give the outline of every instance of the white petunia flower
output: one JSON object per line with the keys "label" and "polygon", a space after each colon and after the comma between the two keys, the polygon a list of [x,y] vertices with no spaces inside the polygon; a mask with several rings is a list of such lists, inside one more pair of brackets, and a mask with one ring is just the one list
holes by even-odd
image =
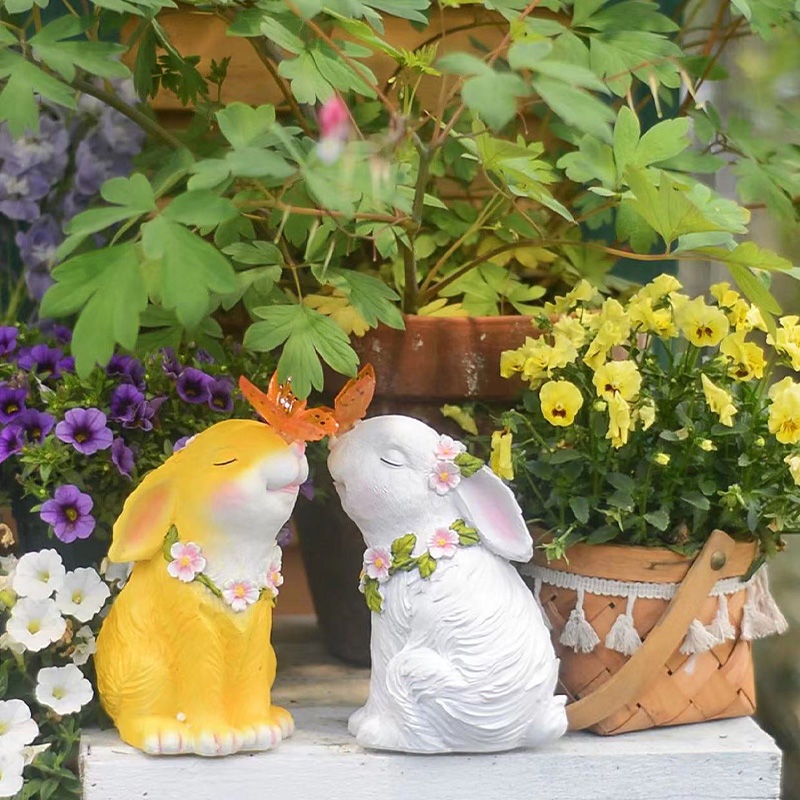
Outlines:
{"label": "white petunia flower", "polygon": [[71,656],[74,663],[79,666],[85,664],[88,660],[90,656],[96,652],[96,640],[93,632],[86,624],[76,631],[73,641],[74,646]]}
{"label": "white petunia flower", "polygon": [[34,762],[37,756],[46,751],[51,747],[51,742],[42,744],[27,746],[22,749],[22,754],[24,761],[24,765],[27,766]]}
{"label": "white petunia flower", "polygon": [[106,556],[101,563],[100,569],[105,581],[110,584],[116,583],[119,589],[122,589],[127,582],[132,570],[133,562],[119,562],[121,563],[111,562]]}
{"label": "white petunia flower", "polygon": [[74,664],[68,664],[62,667],[49,667],[40,669],[37,675],[37,684],[35,690],[35,695],[38,702],[50,708],[58,714],[63,715],[77,712],[93,698],[93,691],[90,683],[84,676],[81,670]]}
{"label": "white petunia flower", "polygon": [[12,588],[12,584],[18,561],[16,557],[12,555],[8,556],[0,557],[0,591]]}
{"label": "white petunia flower", "polygon": [[9,750],[20,750],[34,740],[39,732],[37,723],[32,719],[30,710],[26,703],[18,699],[0,700],[0,751]]}
{"label": "white petunia flower", "polygon": [[12,797],[17,794],[23,785],[23,778],[22,774],[24,766],[24,759],[22,753],[17,750],[8,750],[0,749],[0,798],[5,798]]}
{"label": "white petunia flower", "polygon": [[50,597],[53,592],[59,589],[65,575],[65,568],[59,554],[52,549],[27,553],[20,558],[17,564],[12,584],[14,591],[20,596],[40,600]]}
{"label": "white petunia flower", "polygon": [[101,579],[99,575],[94,569],[82,567],[67,573],[55,598],[56,605],[62,614],[71,616],[81,622],[88,622],[100,611],[110,594],[109,587]]}
{"label": "white petunia flower", "polygon": [[66,630],[66,621],[60,614],[54,601],[48,598],[39,600],[28,597],[23,597],[14,605],[7,623],[7,632],[15,640],[23,645],[30,651],[37,652],[43,649],[50,644],[59,640]]}

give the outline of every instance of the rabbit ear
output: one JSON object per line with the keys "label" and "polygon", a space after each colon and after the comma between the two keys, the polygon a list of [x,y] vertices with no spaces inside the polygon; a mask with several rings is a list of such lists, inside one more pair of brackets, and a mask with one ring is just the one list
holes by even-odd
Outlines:
{"label": "rabbit ear", "polygon": [[481,539],[488,549],[506,559],[523,562],[529,561],[532,556],[532,543],[530,534],[526,526],[519,506],[512,492],[488,467],[484,466],[468,478],[462,479],[454,491],[457,505],[467,521],[477,529]]}
{"label": "rabbit ear", "polygon": [[175,493],[172,486],[171,472],[167,463],[150,473],[126,500],[121,513],[114,525],[112,540],[108,555],[111,562],[122,562],[146,560],[152,557],[160,548],[174,518]]}

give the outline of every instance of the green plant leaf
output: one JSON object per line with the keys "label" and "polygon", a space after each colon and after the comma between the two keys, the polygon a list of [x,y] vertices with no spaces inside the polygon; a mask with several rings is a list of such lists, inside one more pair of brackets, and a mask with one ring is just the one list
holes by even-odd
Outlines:
{"label": "green plant leaf", "polygon": [[582,524],[586,524],[589,520],[590,510],[588,498],[581,496],[578,496],[570,498],[569,503],[571,509],[577,521]]}
{"label": "green plant leaf", "polygon": [[89,40],[82,35],[92,22],[88,19],[84,21],[72,16],[61,16],[46,25],[27,41],[36,57],[70,82],[74,79],[78,68],[103,78],[124,78],[130,75],[128,67],[117,59],[126,49],[123,45],[107,42]]}
{"label": "green plant leaf", "polygon": [[367,605],[370,610],[376,613],[381,613],[383,600],[380,591],[380,585],[378,581],[372,578],[366,577],[364,580],[364,594]]}
{"label": "green plant leaf", "polygon": [[214,227],[237,216],[239,212],[230,200],[221,196],[209,190],[190,190],[175,197],[162,212],[163,216],[170,220],[192,226],[205,227]]}
{"label": "green plant leaf", "polygon": [[433,574],[437,567],[436,559],[426,552],[419,556],[417,561],[417,565],[420,575],[423,579],[427,579]]}
{"label": "green plant leaf", "polygon": [[326,271],[324,280],[337,288],[347,296],[353,306],[372,328],[381,322],[395,329],[404,329],[404,324],[402,314],[397,306],[399,295],[381,280],[369,274],[356,271],[337,268],[330,268]]}
{"label": "green plant leaf", "polygon": [[273,105],[264,105],[254,108],[242,102],[234,102],[217,112],[216,117],[221,132],[234,148],[253,147],[260,147],[271,140],[265,138],[275,125],[275,110]]}
{"label": "green plant leaf", "polygon": [[208,312],[213,299],[212,293],[227,294],[235,291],[237,285],[233,269],[224,255],[203,239],[182,225],[160,216],[142,225],[142,243],[146,257],[160,263],[159,287],[162,303],[166,308],[175,309],[178,318],[187,328],[193,328]]}
{"label": "green plant leaf", "polygon": [[610,123],[614,118],[614,113],[608,105],[590,93],[558,79],[542,75],[532,79],[533,88],[552,111],[570,126],[574,126],[578,130],[592,134],[602,141],[610,143],[612,139]]}
{"label": "green plant leaf", "polygon": [[613,133],[613,149],[617,172],[617,183],[621,182],[628,165],[633,162],[640,138],[640,124],[637,116],[627,105],[623,105],[619,110]]}
{"label": "green plant leaf", "polygon": [[35,96],[39,95],[53,103],[71,109],[76,109],[75,93],[71,88],[9,49],[0,50],[0,80],[6,79],[6,84],[0,92],[0,121],[7,120],[10,134],[15,138],[23,136],[28,131],[39,132],[39,108]]}
{"label": "green plant leaf", "polygon": [[115,342],[129,349],[134,347],[139,326],[140,315],[148,301],[136,246],[128,243],[80,255],[55,268],[52,274],[55,281],[43,298],[40,313],[49,317],[61,317],[81,309],[74,330],[71,348],[76,361],[76,370],[81,377],[86,377],[96,364],[104,365],[112,355]]}
{"label": "green plant leaf", "polygon": [[358,357],[350,345],[347,336],[339,326],[328,317],[302,304],[290,304],[255,308],[254,313],[262,320],[252,324],[244,334],[244,347],[257,351],[271,351],[284,347],[278,363],[278,377],[284,382],[291,377],[293,392],[300,398],[306,398],[312,387],[318,390],[323,389],[323,373],[320,359],[324,360],[331,368],[345,375],[355,376],[358,364]]}

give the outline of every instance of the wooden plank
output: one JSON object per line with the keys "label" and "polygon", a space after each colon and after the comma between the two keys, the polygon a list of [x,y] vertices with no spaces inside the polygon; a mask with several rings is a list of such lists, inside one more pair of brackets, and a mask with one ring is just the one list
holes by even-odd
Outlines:
{"label": "wooden plank", "polygon": [[80,747],[85,800],[153,800],[217,800],[226,796],[240,800],[286,799],[365,800],[420,797],[459,800],[474,797],[494,797],[509,800],[707,800],[773,800],[779,797],[780,753],[772,741],[749,717],[641,732],[615,737],[600,737],[584,732],[571,733],[547,749],[499,754],[426,756],[368,752],[358,747],[346,731],[346,719],[351,709],[344,707],[309,707],[293,709],[298,731],[274,752],[236,755],[217,760],[194,757],[149,757],[122,744],[113,732],[89,731]]}

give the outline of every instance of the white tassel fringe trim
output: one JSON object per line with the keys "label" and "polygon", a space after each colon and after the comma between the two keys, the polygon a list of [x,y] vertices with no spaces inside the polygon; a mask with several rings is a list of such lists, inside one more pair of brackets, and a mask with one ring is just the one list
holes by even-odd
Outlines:
{"label": "white tassel fringe trim", "polygon": [[[674,583],[626,582],[583,576],[559,570],[555,570],[529,563],[520,568],[521,573],[534,578],[534,595],[541,608],[540,592],[543,584],[575,591],[577,595],[576,605],[570,614],[559,639],[560,643],[582,653],[591,653],[601,640],[585,615],[583,604],[585,592],[596,595],[627,598],[627,608],[615,620],[605,639],[605,647],[630,656],[643,644],[632,617],[636,598],[671,600],[680,584]],[[679,651],[687,655],[703,653],[724,642],[735,640],[737,633],[729,618],[728,597],[744,589],[747,593],[743,612],[740,635],[743,640],[759,639],[776,633],[784,633],[789,625],[770,594],[766,566],[762,566],[746,583],[739,578],[728,578],[718,581],[712,589],[709,596],[718,598],[718,609],[714,619],[707,627],[698,619],[693,620]]]}

